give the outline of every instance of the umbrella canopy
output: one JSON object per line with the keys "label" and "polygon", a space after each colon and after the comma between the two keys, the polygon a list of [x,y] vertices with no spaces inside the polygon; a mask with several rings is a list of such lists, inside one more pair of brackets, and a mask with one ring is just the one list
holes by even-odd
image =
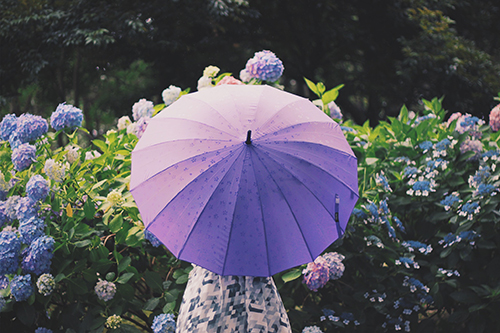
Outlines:
{"label": "umbrella canopy", "polygon": [[186,95],[151,119],[146,130],[133,151],[130,187],[145,226],[178,258],[196,264],[221,275],[270,276],[286,269],[312,261],[343,233],[358,196],[357,175],[357,161],[339,126],[307,99],[264,85],[223,85]]}

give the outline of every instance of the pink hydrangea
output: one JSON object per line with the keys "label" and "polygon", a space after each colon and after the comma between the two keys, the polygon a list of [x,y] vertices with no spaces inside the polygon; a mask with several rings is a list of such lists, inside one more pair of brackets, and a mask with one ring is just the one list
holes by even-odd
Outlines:
{"label": "pink hydrangea", "polygon": [[224,78],[220,80],[217,84],[217,86],[222,85],[243,85],[244,83],[237,79],[232,76],[225,76]]}
{"label": "pink hydrangea", "polygon": [[462,114],[460,112],[456,112],[454,113],[453,113],[450,117],[447,122],[447,127],[449,127],[451,123],[455,120],[460,118],[461,116],[462,118]]}
{"label": "pink hydrangea", "polygon": [[500,129],[500,104],[498,104],[492,109],[490,113],[489,118],[490,119],[489,124],[492,130],[496,132],[497,131]]}
{"label": "pink hydrangea", "polygon": [[465,152],[474,151],[472,152],[476,153],[467,159],[469,161],[473,161],[478,160],[481,156],[483,149],[483,144],[478,140],[474,140],[468,139],[462,143],[460,147],[460,150],[462,154],[467,153]]}
{"label": "pink hydrangea", "polygon": [[311,291],[316,291],[326,285],[329,280],[330,276],[329,267],[328,263],[326,259],[320,256],[314,262],[308,263],[307,267],[303,271],[304,276],[303,281]]}

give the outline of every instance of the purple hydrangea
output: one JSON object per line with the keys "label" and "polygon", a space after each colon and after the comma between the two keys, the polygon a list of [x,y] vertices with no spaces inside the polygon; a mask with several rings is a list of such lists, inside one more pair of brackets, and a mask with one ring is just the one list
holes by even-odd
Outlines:
{"label": "purple hydrangea", "polygon": [[12,161],[16,170],[21,171],[29,167],[35,159],[36,155],[36,147],[27,143],[23,143],[13,150],[12,157]]}
{"label": "purple hydrangea", "polygon": [[25,143],[36,140],[47,132],[48,128],[48,124],[46,120],[40,116],[27,113],[20,116],[17,121],[17,129],[16,127],[17,138],[20,142]]}
{"label": "purple hydrangea", "polygon": [[173,314],[160,314],[154,318],[153,322],[151,327],[154,333],[174,333],[176,329],[176,324],[175,319]]}
{"label": "purple hydrangea", "polygon": [[328,263],[324,258],[320,256],[313,262],[308,263],[307,267],[301,272],[304,274],[303,280],[309,289],[313,291],[318,291],[318,289],[326,285],[330,278],[329,272]]}
{"label": "purple hydrangea", "polygon": [[4,212],[7,217],[11,221],[17,218],[17,214],[16,209],[18,202],[21,197],[17,195],[11,195],[4,203]]}
{"label": "purple hydrangea", "polygon": [[19,265],[19,256],[21,248],[21,242],[16,233],[11,231],[7,231],[3,230],[0,234],[0,275],[14,274],[17,269]]}
{"label": "purple hydrangea", "polygon": [[158,239],[153,233],[148,230],[144,230],[144,238],[149,241],[152,245],[152,246],[157,247],[161,245],[161,243]]}
{"label": "purple hydrangea", "polygon": [[10,222],[10,219],[6,213],[5,208],[5,203],[4,201],[0,201],[0,228],[6,223]]}
{"label": "purple hydrangea", "polygon": [[112,299],[113,299],[114,296],[116,292],[116,287],[114,283],[99,279],[94,289],[96,294],[100,300],[102,300],[106,302]]}
{"label": "purple hydrangea", "polygon": [[475,161],[481,158],[481,157],[483,150],[483,145],[481,141],[477,140],[472,140],[468,139],[462,143],[460,147],[460,152],[463,154],[470,151],[474,152],[475,153],[466,160],[470,161]]}
{"label": "purple hydrangea", "polygon": [[149,123],[150,119],[149,117],[141,117],[136,123],[136,133],[135,131],[136,136],[140,139],[144,133]]}
{"label": "purple hydrangea", "polygon": [[34,240],[27,249],[24,254],[24,257],[21,264],[24,273],[33,273],[37,275],[44,273],[48,273],[50,270],[51,260],[53,256],[54,243],[54,239],[49,236],[43,236]]}
{"label": "purple hydrangea", "polygon": [[0,275],[0,290],[5,289],[7,288],[9,284],[9,280],[7,276],[3,275]]}
{"label": "purple hydrangea", "polygon": [[14,297],[18,302],[26,300],[33,294],[34,290],[33,286],[31,282],[31,275],[28,274],[23,276],[17,275],[13,278],[10,285],[11,287],[11,292]]}
{"label": "purple hydrangea", "polygon": [[44,200],[49,192],[49,182],[44,178],[40,175],[36,174],[37,175],[32,176],[28,182],[26,186],[26,193],[29,198],[34,201]]}
{"label": "purple hydrangea", "polygon": [[17,126],[17,116],[14,114],[7,114],[7,115],[3,117],[2,121],[0,123],[0,138],[5,141],[9,140],[10,135],[16,130]]}
{"label": "purple hydrangea", "polygon": [[78,108],[64,103],[61,103],[52,114],[50,119],[51,125],[56,131],[60,130],[65,129],[75,130],[76,128],[81,126],[83,119],[83,115],[82,111]]}
{"label": "purple hydrangea", "polygon": [[28,219],[20,221],[19,229],[20,237],[21,242],[25,244],[30,244],[34,240],[44,235],[45,224],[44,220],[34,216]]}
{"label": "purple hydrangea", "polygon": [[322,258],[325,259],[328,266],[329,274],[329,278],[330,280],[334,280],[339,279],[343,275],[345,268],[344,263],[343,265],[342,261],[345,257],[343,255],[336,252],[330,252],[323,255],[322,254]]}
{"label": "purple hydrangea", "polygon": [[27,220],[37,215],[38,208],[35,202],[29,197],[21,197],[18,201],[16,207],[16,215],[17,219],[21,221],[23,220]]}
{"label": "purple hydrangea", "polygon": [[281,76],[283,72],[284,68],[283,64],[279,58],[272,52],[267,50],[263,50],[255,53],[253,58],[249,59],[246,64],[246,70],[250,75],[251,77],[256,78],[263,81],[274,82],[278,80]]}
{"label": "purple hydrangea", "polygon": [[35,331],[35,333],[52,333],[54,332],[50,329],[43,327],[38,327]]}

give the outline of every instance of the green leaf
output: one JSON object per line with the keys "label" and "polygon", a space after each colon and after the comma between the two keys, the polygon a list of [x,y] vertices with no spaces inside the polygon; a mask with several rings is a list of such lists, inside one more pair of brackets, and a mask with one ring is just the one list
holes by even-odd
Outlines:
{"label": "green leaf", "polygon": [[143,310],[150,311],[154,311],[155,309],[158,305],[160,301],[160,298],[151,298],[144,304],[143,309]]}
{"label": "green leaf", "polygon": [[294,280],[300,277],[301,275],[301,271],[297,269],[293,269],[286,273],[282,276],[282,280],[286,283]]}
{"label": "green leaf", "polygon": [[119,273],[120,273],[126,269],[130,264],[131,263],[131,259],[130,257],[126,257],[121,260],[117,268],[118,272]]}
{"label": "green leaf", "polygon": [[333,89],[326,92],[322,95],[321,99],[324,105],[326,105],[333,101],[337,98],[339,94],[338,90],[335,90]]}
{"label": "green leaf", "polygon": [[100,148],[103,153],[107,152],[108,151],[108,147],[106,143],[104,141],[95,139],[97,140],[93,140],[92,143],[99,148]]}
{"label": "green leaf", "polygon": [[17,304],[16,305],[16,314],[20,321],[26,326],[31,326],[34,322],[36,316],[36,312],[34,307],[30,305],[25,302],[21,302]]}
{"label": "green leaf", "polygon": [[314,92],[318,97],[321,97],[321,93],[319,92],[317,86],[316,88],[316,84],[310,80],[304,77],[304,79],[306,83],[310,90]]}
{"label": "green leaf", "polygon": [[176,278],[176,283],[179,284],[183,284],[187,282],[189,277],[189,275],[187,274],[185,274],[181,276],[177,279]]}
{"label": "green leaf", "polygon": [[111,231],[111,232],[116,233],[122,228],[123,221],[123,217],[121,214],[117,214],[109,223],[109,225],[108,225]]}
{"label": "green leaf", "polygon": [[170,302],[165,305],[162,310],[163,310],[163,313],[170,313],[174,311],[176,304],[175,300],[174,302]]}
{"label": "green leaf", "polygon": [[89,246],[91,244],[91,240],[90,239],[86,239],[84,240],[75,242],[74,245],[79,248]]}
{"label": "green leaf", "polygon": [[134,275],[134,273],[124,273],[118,278],[117,283],[124,284],[126,284]]}
{"label": "green leaf", "polygon": [[94,218],[96,210],[93,201],[89,198],[84,204],[83,208],[84,214],[86,219],[90,220]]}
{"label": "green leaf", "polygon": [[156,291],[161,292],[163,291],[162,280],[162,279],[158,273],[151,271],[147,270],[149,271],[145,271],[144,276],[147,285],[152,289]]}

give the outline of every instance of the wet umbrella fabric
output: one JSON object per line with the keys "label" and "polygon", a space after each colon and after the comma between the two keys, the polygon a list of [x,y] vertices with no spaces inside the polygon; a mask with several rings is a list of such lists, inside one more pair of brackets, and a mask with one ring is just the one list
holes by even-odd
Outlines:
{"label": "wet umbrella fabric", "polygon": [[343,233],[352,210],[358,198],[356,159],[339,126],[307,99],[268,86],[224,85],[185,95],[151,119],[146,130],[132,153],[132,169],[130,187],[145,226],[178,258],[196,264],[221,275],[270,276],[286,269],[312,261]]}

